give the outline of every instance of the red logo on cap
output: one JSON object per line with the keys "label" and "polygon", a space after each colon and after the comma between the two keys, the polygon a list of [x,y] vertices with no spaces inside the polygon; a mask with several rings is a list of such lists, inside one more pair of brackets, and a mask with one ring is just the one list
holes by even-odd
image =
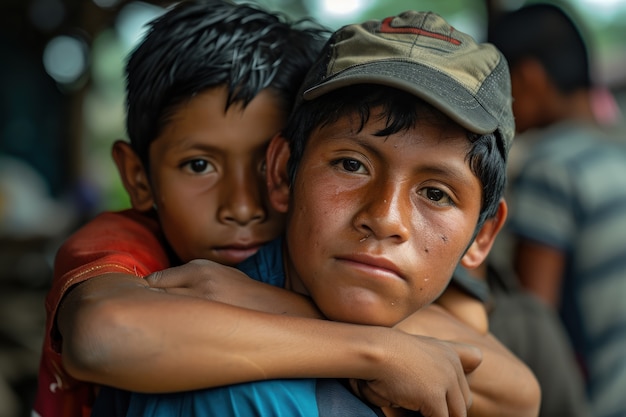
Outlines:
{"label": "red logo on cap", "polygon": [[445,41],[451,43],[455,45],[459,45],[462,43],[459,40],[442,34],[429,31],[419,28],[408,26],[393,27],[391,24],[393,17],[386,17],[381,24],[380,33],[398,33],[413,34],[420,35]]}

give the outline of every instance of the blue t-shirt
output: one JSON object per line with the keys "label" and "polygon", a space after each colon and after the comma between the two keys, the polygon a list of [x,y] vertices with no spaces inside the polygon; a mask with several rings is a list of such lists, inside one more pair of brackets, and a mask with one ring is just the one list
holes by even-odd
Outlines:
{"label": "blue t-shirt", "polygon": [[[380,409],[371,407],[355,397],[343,381],[334,379],[278,379],[232,385],[223,387],[167,394],[151,394],[131,393],[106,387],[102,388],[92,411],[92,417],[130,416],[135,417],[208,417],[212,416],[227,417],[370,417],[384,416]],[[254,256],[243,262],[238,268],[254,279],[277,286],[283,287],[285,279],[282,255],[282,239],[278,239],[265,246]]]}

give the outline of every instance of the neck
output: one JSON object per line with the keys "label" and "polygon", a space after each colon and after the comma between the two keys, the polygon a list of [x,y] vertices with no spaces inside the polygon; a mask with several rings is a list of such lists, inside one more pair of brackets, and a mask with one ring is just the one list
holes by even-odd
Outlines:
{"label": "neck", "polygon": [[287,248],[286,242],[283,238],[282,248],[283,260],[283,268],[285,276],[285,284],[284,288],[291,291],[304,295],[308,296],[308,292],[304,286],[299,278],[291,261],[289,255]]}

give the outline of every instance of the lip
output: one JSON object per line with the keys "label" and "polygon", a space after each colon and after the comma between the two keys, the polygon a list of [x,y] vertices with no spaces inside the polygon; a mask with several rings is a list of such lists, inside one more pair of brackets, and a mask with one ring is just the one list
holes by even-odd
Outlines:
{"label": "lip", "polygon": [[230,263],[236,264],[241,262],[257,253],[261,247],[266,243],[263,242],[261,243],[256,243],[238,244],[236,243],[218,247],[214,249],[215,253],[221,258],[228,261]]}
{"label": "lip", "polygon": [[352,254],[346,255],[337,256],[336,259],[342,262],[345,262],[358,269],[363,270],[369,274],[391,277],[404,280],[404,276],[396,264],[385,258],[373,256],[366,254]]}

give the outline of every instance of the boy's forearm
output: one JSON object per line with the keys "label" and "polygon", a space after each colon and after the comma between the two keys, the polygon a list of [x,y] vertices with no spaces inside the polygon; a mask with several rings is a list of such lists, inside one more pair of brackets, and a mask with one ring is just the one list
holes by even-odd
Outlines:
{"label": "boy's forearm", "polygon": [[473,403],[468,413],[469,417],[495,416],[510,417],[538,417],[541,397],[541,392],[538,382],[530,369],[517,358],[491,334],[490,335],[473,338],[474,342],[483,352],[483,362],[469,377],[470,384],[473,395]]}
{"label": "boy's forearm", "polygon": [[[139,392],[167,392],[203,388],[264,379],[289,378],[353,378],[365,381],[377,392],[378,397],[405,408],[416,409],[432,402],[443,408],[458,408],[461,392],[468,391],[462,369],[475,368],[481,360],[479,351],[468,346],[448,344],[429,337],[416,337],[399,330],[375,326],[353,325],[322,320],[264,313],[198,298],[167,293],[147,287],[145,281],[131,276],[110,274],[90,279],[73,289],[66,297],[59,311],[58,322],[63,338],[63,357],[66,368],[76,378]],[[441,396],[434,398],[429,387],[439,386]]]}
{"label": "boy's forearm", "polygon": [[63,361],[68,370],[75,378],[137,391],[158,392],[194,389],[262,379],[292,377],[347,377],[374,379],[384,363],[380,340],[389,339],[380,333],[389,329],[361,326],[354,326],[326,321],[260,313],[198,298],[169,294],[146,287],[145,283],[135,277],[111,274],[91,279],[72,290],[64,300],[58,315],[59,328],[63,336]]}

